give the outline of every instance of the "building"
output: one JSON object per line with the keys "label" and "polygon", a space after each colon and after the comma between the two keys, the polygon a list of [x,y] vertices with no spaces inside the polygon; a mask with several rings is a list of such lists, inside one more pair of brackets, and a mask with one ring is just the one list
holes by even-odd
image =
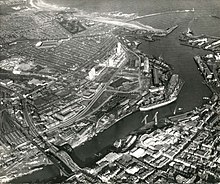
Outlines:
{"label": "building", "polygon": [[13,84],[13,81],[9,79],[3,79],[5,80],[0,79],[0,85],[7,86],[11,86],[9,85]]}
{"label": "building", "polygon": [[72,111],[72,107],[70,106],[68,106],[66,107],[60,111],[60,112],[62,116],[66,116],[68,114]]}
{"label": "building", "polygon": [[160,87],[155,87],[149,88],[149,91],[152,93],[159,92],[160,90],[160,92],[164,91],[164,86],[158,86]]}
{"label": "building", "polygon": [[41,41],[37,42],[35,46],[38,48],[50,48],[58,46],[59,42],[56,40],[47,40],[45,41]]}
{"label": "building", "polygon": [[63,116],[60,114],[56,113],[52,116],[61,121],[65,120],[64,119],[64,116]]}
{"label": "building", "polygon": [[22,144],[28,141],[26,139],[25,137],[21,131],[22,130],[17,129],[16,127],[16,123],[11,116],[8,111],[4,110],[0,113],[0,133],[1,135],[0,142],[3,143],[2,145],[7,148],[9,146],[17,146]]}
{"label": "building", "polygon": [[25,5],[29,2],[26,0],[7,0],[9,1],[5,1],[4,3],[9,6],[16,6],[21,5]]}
{"label": "building", "polygon": [[99,65],[94,67],[89,71],[89,75],[88,78],[89,80],[93,80],[103,72],[106,67],[104,66]]}
{"label": "building", "polygon": [[211,116],[210,116],[206,119],[207,123],[212,125],[213,126],[219,119],[219,115],[216,113],[215,113]]}
{"label": "building", "polygon": [[88,90],[83,92],[83,97],[87,99],[89,99],[93,97],[94,96],[94,92]]}

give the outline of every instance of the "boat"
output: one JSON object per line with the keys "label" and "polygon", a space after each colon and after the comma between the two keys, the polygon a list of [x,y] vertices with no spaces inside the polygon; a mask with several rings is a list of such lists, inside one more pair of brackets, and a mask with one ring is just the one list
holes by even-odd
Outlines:
{"label": "boat", "polygon": [[125,152],[127,150],[134,144],[137,139],[137,135],[129,135],[124,144],[122,150],[122,152]]}
{"label": "boat", "polygon": [[186,34],[194,35],[193,31],[188,27],[187,33]]}
{"label": "boat", "polygon": [[113,145],[116,149],[121,151],[124,152],[134,144],[137,139],[137,135],[130,135],[126,138],[123,138],[115,141]]}
{"label": "boat", "polygon": [[207,97],[203,97],[203,100],[209,100],[211,98]]}
{"label": "boat", "polygon": [[177,104],[176,106],[173,113],[175,116],[177,109]]}
{"label": "boat", "polygon": [[129,135],[125,142],[125,145],[129,146],[128,147],[136,140],[137,136],[135,135]]}
{"label": "boat", "polygon": [[120,139],[118,140],[116,140],[113,145],[114,147],[118,149],[119,148],[122,146],[122,140]]}
{"label": "boat", "polygon": [[180,111],[184,109],[181,107],[177,108],[177,105],[174,110],[174,113],[173,114],[175,115],[177,111]]}

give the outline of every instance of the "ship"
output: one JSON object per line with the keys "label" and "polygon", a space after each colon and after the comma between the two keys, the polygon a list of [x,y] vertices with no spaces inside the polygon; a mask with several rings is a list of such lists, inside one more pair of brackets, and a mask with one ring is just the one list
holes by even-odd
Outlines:
{"label": "ship", "polygon": [[189,27],[186,34],[194,35],[193,31],[192,31]]}
{"label": "ship", "polygon": [[197,56],[194,57],[194,59],[197,65],[198,65],[198,69],[202,72],[204,71],[204,68],[201,57],[197,55]]}
{"label": "ship", "polygon": [[136,141],[137,137],[137,135],[129,135],[126,140],[125,142],[125,146],[128,147],[129,147]]}
{"label": "ship", "polygon": [[130,135],[126,138],[120,139],[115,141],[113,145],[116,149],[122,151],[120,152],[125,152],[132,146],[133,146],[137,139],[137,135]]}
{"label": "ship", "polygon": [[155,109],[169,104],[176,101],[177,99],[177,97],[181,89],[184,84],[184,81],[180,79],[179,80],[170,96],[166,99],[161,101],[159,101],[155,103],[139,107],[139,110],[142,111],[147,111]]}
{"label": "ship", "polygon": [[142,111],[147,111],[161,107],[169,104],[177,100],[177,97],[172,97],[174,98],[171,98],[164,100],[161,102],[155,103],[157,104],[153,103],[155,104],[150,104],[146,106],[143,106],[139,108],[141,112]]}
{"label": "ship", "polygon": [[115,148],[119,149],[122,145],[122,139],[118,139],[120,140],[116,140],[113,145]]}

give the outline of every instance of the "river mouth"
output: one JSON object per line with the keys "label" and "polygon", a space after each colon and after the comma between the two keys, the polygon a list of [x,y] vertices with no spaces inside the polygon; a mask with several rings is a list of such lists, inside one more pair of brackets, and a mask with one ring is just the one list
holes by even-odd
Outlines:
{"label": "river mouth", "polygon": [[151,55],[158,57],[161,55],[167,63],[171,65],[174,69],[173,73],[179,74],[181,78],[185,81],[185,83],[178,97],[177,101],[166,106],[146,112],[137,112],[116,123],[116,124],[80,146],[75,148],[72,153],[73,154],[72,158],[74,159],[76,163],[82,167],[90,167],[94,165],[97,160],[106,155],[109,151],[114,141],[124,137],[134,130],[138,129],[142,126],[141,121],[146,114],[148,114],[148,119],[151,120],[156,112],[158,112],[158,118],[161,119],[173,115],[175,109],[181,109],[177,110],[177,114],[193,110],[196,106],[197,107],[201,106],[204,102],[203,97],[211,97],[212,94],[208,87],[203,83],[203,78],[198,70],[197,66],[193,59],[194,55],[203,55],[209,53],[209,52],[180,45],[178,38],[181,33],[187,29],[188,22],[183,19],[179,27],[172,33],[166,37],[160,39],[153,42],[149,42],[141,40],[142,42],[138,48],[146,54]]}

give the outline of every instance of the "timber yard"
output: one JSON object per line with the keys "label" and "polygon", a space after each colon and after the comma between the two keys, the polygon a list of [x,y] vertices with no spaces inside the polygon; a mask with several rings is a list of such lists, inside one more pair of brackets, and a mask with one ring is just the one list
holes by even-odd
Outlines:
{"label": "timber yard", "polygon": [[[203,98],[203,103],[198,106],[186,111],[177,103],[187,82],[184,78],[166,58],[144,52],[140,47],[146,43],[153,44],[172,35],[179,28],[178,23],[164,29],[156,28],[143,24],[137,21],[145,17],[134,14],[102,13],[89,13],[85,11],[61,7],[53,5],[49,11],[44,6],[49,5],[39,0],[0,0],[1,13],[0,42],[0,136],[0,182],[21,183],[61,183],[186,183],[220,183],[220,89],[220,37],[202,34],[197,36],[189,27],[175,39],[184,48],[190,47],[206,51],[203,55],[196,54],[191,58],[198,70],[196,71],[201,77],[202,83],[210,90],[211,95]],[[140,122],[136,122],[123,135],[107,137],[108,132],[121,126],[128,126],[127,119],[136,114]],[[46,180],[39,178],[35,179],[21,180],[27,176],[30,178],[35,173],[43,171],[48,165],[58,170],[58,174]],[[103,138],[109,140],[99,148],[91,148],[94,142]],[[172,107],[172,113],[159,117],[163,108]],[[194,8],[191,10],[171,11],[171,13],[189,14],[195,12]],[[217,21],[215,15],[209,17]],[[84,154],[77,154],[83,150]]]}

